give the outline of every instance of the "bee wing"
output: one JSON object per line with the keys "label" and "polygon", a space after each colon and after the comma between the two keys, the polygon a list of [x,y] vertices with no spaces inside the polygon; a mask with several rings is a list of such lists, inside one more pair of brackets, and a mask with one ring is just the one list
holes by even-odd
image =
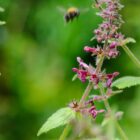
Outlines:
{"label": "bee wing", "polygon": [[63,18],[64,22],[65,27],[66,25],[65,19],[64,16],[65,18],[66,9],[60,6],[58,6],[56,7],[58,12],[60,13]]}
{"label": "bee wing", "polygon": [[60,6],[57,6],[57,10],[62,13],[65,13],[66,11],[66,9]]}
{"label": "bee wing", "polygon": [[85,9],[80,9],[81,12],[84,13],[88,12],[90,9],[88,8],[83,8]]}

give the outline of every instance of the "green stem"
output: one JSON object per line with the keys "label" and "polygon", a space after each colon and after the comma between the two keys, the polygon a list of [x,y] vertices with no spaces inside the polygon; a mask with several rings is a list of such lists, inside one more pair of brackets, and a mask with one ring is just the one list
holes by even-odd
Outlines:
{"label": "green stem", "polygon": [[115,121],[115,125],[119,133],[123,140],[128,140],[128,138],[125,133],[116,119],[113,121]]}
{"label": "green stem", "polygon": [[[104,99],[104,102],[106,109],[110,114],[112,119],[114,120],[116,128],[118,131],[122,139],[123,140],[128,140],[128,139],[125,133],[116,119],[112,113],[110,105],[108,101],[108,99]],[[105,93],[104,88],[100,83],[100,91],[102,96],[104,96]]]}
{"label": "green stem", "polygon": [[[104,102],[104,104],[108,112],[111,112],[111,108],[109,103],[107,99],[105,97]],[[99,86],[101,94],[103,97],[105,93],[105,92],[103,87],[100,83],[100,88]]]}
{"label": "green stem", "polygon": [[70,128],[70,124],[67,124],[64,129],[59,139],[60,140],[66,140],[66,138],[69,132]]}
{"label": "green stem", "polygon": [[126,45],[124,46],[122,46],[122,47],[126,53],[130,58],[137,66],[138,67],[140,68],[140,62],[136,57]]}

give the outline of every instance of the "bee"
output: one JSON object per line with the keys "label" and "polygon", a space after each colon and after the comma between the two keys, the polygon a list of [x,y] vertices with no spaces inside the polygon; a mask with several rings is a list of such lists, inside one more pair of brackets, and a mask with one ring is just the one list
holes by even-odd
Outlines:
{"label": "bee", "polygon": [[58,8],[57,6],[58,10],[64,13],[64,19],[66,23],[73,21],[74,19],[79,17],[82,12],[86,12],[90,10],[88,9],[84,9],[80,10],[82,9],[75,7],[70,7],[67,9],[61,8],[63,7],[58,6]]}
{"label": "bee", "polygon": [[71,8],[68,8],[64,16],[64,18],[67,23],[71,21],[73,21],[73,19],[78,18],[80,14],[80,10],[78,8],[74,7],[69,7]]}

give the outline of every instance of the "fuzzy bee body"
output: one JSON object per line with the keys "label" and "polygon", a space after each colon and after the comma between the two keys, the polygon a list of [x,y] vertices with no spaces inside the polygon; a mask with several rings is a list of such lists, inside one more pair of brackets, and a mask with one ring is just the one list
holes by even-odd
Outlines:
{"label": "fuzzy bee body", "polygon": [[68,23],[68,22],[73,20],[74,18],[78,18],[78,17],[80,14],[80,12],[78,8],[72,7],[68,9],[64,17],[66,22]]}

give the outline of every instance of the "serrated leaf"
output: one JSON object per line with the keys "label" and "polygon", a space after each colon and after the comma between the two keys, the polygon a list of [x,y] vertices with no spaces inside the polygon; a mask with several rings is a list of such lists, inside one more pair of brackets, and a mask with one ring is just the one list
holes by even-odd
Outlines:
{"label": "serrated leaf", "polygon": [[42,133],[46,133],[52,129],[56,128],[57,127],[62,126],[69,123],[71,120],[75,118],[75,114],[76,114],[73,110],[68,107],[64,108],[63,108],[57,111],[51,116],[50,116],[40,129],[37,134],[37,136],[41,135]]}
{"label": "serrated leaf", "polygon": [[139,85],[140,85],[140,77],[127,76],[125,77],[120,78],[113,82],[112,87],[117,87],[118,89],[122,89],[134,86]]}

